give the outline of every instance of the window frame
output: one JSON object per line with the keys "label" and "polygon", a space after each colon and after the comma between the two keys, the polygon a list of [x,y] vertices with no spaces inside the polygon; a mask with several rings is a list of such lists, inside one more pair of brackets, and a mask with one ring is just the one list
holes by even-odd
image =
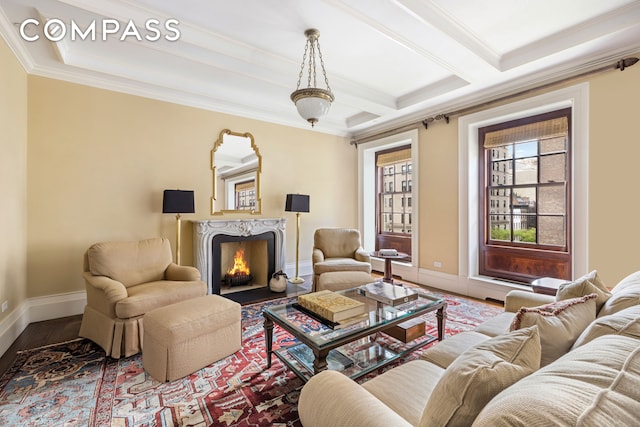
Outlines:
{"label": "window frame", "polygon": [[[572,251],[573,245],[572,237],[573,233],[572,195],[573,187],[572,169],[573,159],[572,108],[562,108],[539,114],[531,115],[478,128],[478,233],[478,274],[523,283],[529,283],[535,278],[547,276],[570,280],[572,276],[573,255]],[[568,125],[565,166],[565,234],[563,246],[547,245],[494,240],[490,240],[490,202],[489,191],[495,182],[490,182],[493,177],[491,170],[490,148],[484,148],[484,137],[486,133],[494,131],[552,119],[559,117],[567,117]],[[538,163],[536,189],[543,185],[539,182],[540,166]],[[502,188],[518,187],[515,182]],[[513,240],[513,226],[509,229]],[[540,152],[538,148],[536,157],[540,159]],[[510,207],[510,215],[513,216],[513,211]],[[539,211],[536,207],[536,219]],[[509,222],[513,225],[513,219]],[[526,184],[530,187],[535,185]],[[512,159],[516,158],[514,153]]]}

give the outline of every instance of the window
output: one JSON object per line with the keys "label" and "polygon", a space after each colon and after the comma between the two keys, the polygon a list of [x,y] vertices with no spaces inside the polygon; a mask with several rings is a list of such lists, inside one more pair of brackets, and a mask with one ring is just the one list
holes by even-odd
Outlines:
{"label": "window", "polygon": [[547,276],[571,279],[570,205],[571,195],[570,168],[571,164],[570,137],[571,110],[567,108],[479,129],[479,152],[485,154],[479,156],[480,205],[479,214],[480,249],[479,274],[527,283],[538,277]]}
{"label": "window", "polygon": [[385,248],[393,248],[411,255],[411,222],[410,218],[411,210],[411,148],[407,146],[402,146],[376,153],[376,165],[378,181],[377,188],[377,222],[376,249]]}
{"label": "window", "polygon": [[255,180],[248,181],[242,182],[235,184],[234,188],[235,198],[235,210],[251,210],[255,209],[256,203],[256,197]]}
{"label": "window", "polygon": [[[403,263],[403,274],[417,275],[417,267],[411,259],[415,260],[419,258],[420,249],[417,237],[420,230],[420,222],[416,220],[410,227],[410,232],[403,234],[380,234],[381,215],[380,208],[380,195],[381,185],[379,159],[379,155],[402,148],[407,148],[410,152],[411,163],[406,164],[407,173],[411,173],[411,177],[413,181],[412,192],[404,198],[414,198],[405,202],[405,210],[410,209],[411,214],[414,218],[418,217],[420,208],[419,197],[420,184],[419,149],[419,127],[407,131],[376,139],[361,141],[357,142],[358,160],[358,185],[360,197],[358,203],[358,223],[361,233],[363,248],[368,251],[373,251],[380,248],[395,248],[412,256]],[[382,268],[378,261],[374,260],[375,268]],[[408,179],[405,174],[402,179]],[[402,172],[401,166],[397,171]]]}

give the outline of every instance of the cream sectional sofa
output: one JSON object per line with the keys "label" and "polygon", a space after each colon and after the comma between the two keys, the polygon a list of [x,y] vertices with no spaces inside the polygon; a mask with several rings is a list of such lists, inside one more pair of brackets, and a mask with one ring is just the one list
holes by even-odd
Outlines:
{"label": "cream sectional sofa", "polygon": [[402,364],[360,385],[336,371],[325,371],[313,377],[302,389],[298,406],[301,421],[305,427],[334,426],[366,427],[385,426],[531,426],[636,426],[640,415],[640,271],[627,276],[609,292],[595,272],[562,286],[556,298],[522,291],[512,291],[507,295],[504,313],[469,331],[448,338],[425,351],[421,359]]}

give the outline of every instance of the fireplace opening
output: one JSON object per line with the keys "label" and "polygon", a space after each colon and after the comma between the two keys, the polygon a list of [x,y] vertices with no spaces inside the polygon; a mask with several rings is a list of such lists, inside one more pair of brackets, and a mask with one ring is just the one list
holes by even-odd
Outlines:
{"label": "fireplace opening", "polygon": [[212,258],[213,262],[212,277],[212,291],[216,294],[224,294],[256,289],[268,286],[269,280],[275,270],[275,236],[273,232],[266,232],[261,234],[249,236],[235,236],[220,234],[215,236],[212,240]]}
{"label": "fireplace opening", "polygon": [[221,275],[221,293],[236,292],[241,290],[245,290],[245,287],[251,288],[267,286],[268,280],[268,265],[267,244],[267,240],[253,240],[249,241],[227,242],[221,244],[221,270],[224,274]]}
{"label": "fireplace opening", "polygon": [[[228,269],[225,274],[223,283],[226,287],[243,286],[251,284],[253,278],[249,264],[245,255],[245,249],[241,243],[241,247],[237,249],[233,258],[232,267]],[[228,243],[224,243],[223,245],[228,245]]]}

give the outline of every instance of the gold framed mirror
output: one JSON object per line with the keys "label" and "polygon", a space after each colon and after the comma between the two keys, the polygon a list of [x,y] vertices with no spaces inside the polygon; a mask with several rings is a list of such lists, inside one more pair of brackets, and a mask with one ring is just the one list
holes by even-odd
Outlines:
{"label": "gold framed mirror", "polygon": [[244,213],[261,214],[260,177],[262,159],[252,134],[234,132],[228,129],[223,129],[220,134],[211,151],[211,166],[213,177],[213,191],[211,201],[211,215],[220,215],[224,213]]}

